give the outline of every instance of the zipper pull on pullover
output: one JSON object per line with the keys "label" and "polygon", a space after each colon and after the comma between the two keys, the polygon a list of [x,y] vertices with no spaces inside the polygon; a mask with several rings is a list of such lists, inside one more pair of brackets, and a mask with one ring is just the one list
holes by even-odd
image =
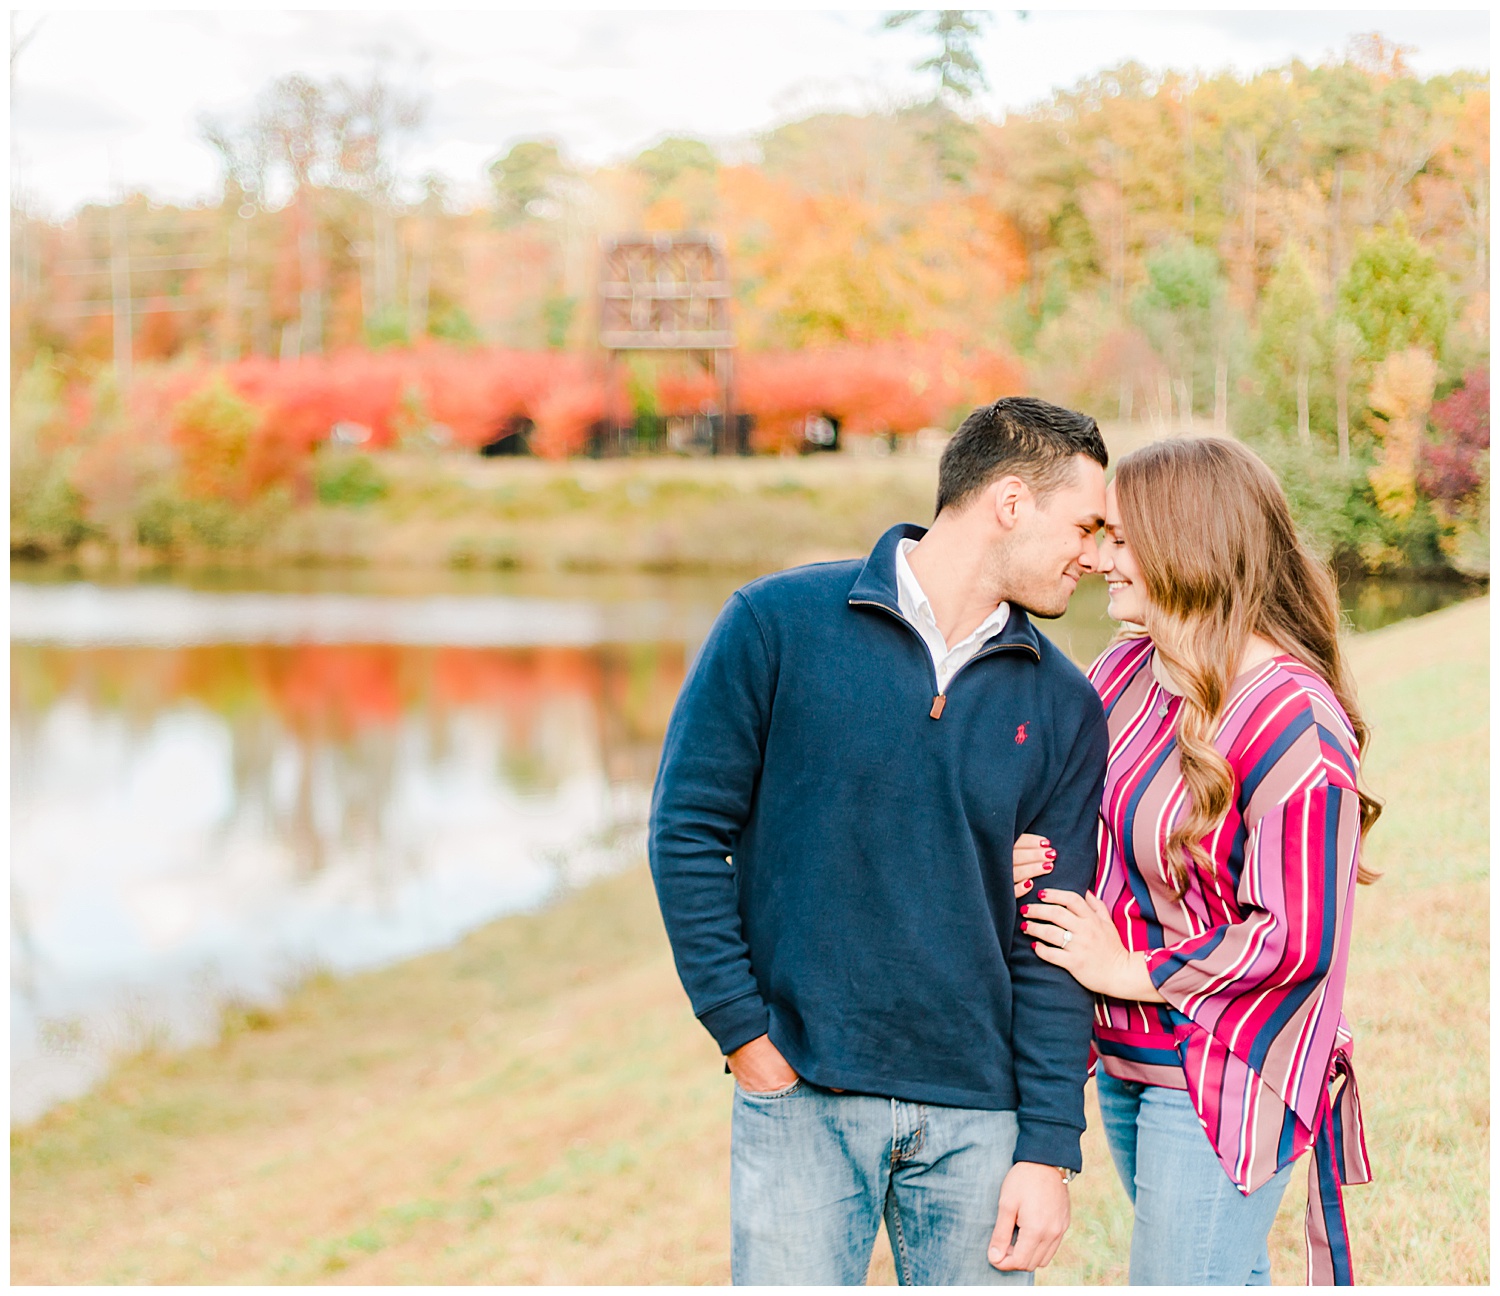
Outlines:
{"label": "zipper pull on pullover", "polygon": [[934,697],[932,705],[929,713],[930,719],[937,720],[941,718],[946,702],[946,693],[940,693]]}

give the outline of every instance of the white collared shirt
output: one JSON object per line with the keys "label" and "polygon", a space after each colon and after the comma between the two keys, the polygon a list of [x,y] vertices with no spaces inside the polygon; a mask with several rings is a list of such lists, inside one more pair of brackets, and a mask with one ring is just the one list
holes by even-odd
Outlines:
{"label": "white collared shirt", "polygon": [[939,694],[945,693],[949,682],[957,671],[977,654],[988,640],[1003,629],[1008,620],[1009,606],[1004,601],[973,631],[950,649],[938,627],[928,599],[909,564],[907,554],[916,547],[917,541],[905,537],[899,542],[896,557],[896,573],[899,610],[904,618],[918,631],[927,647],[934,663]]}

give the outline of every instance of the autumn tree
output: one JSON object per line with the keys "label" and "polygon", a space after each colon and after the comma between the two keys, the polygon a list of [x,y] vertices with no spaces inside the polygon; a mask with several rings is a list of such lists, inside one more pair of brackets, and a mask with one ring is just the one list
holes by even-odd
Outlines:
{"label": "autumn tree", "polygon": [[641,227],[650,231],[676,231],[708,229],[721,222],[722,215],[717,184],[719,159],[707,142],[691,137],[672,136],[641,152],[629,163],[629,171],[642,182],[642,200],[645,206]]}
{"label": "autumn tree", "polygon": [[1339,290],[1340,309],[1358,329],[1367,354],[1376,362],[1396,351],[1414,346],[1440,355],[1450,315],[1449,294],[1436,260],[1410,234],[1402,221],[1361,241]]}
{"label": "autumn tree", "polygon": [[1488,368],[1477,368],[1466,374],[1461,385],[1432,408],[1430,420],[1436,437],[1421,448],[1417,484],[1427,496],[1444,528],[1438,542],[1452,565],[1468,575],[1489,576],[1489,430],[1490,384]]}
{"label": "autumn tree", "polygon": [[1346,175],[1352,160],[1369,152],[1378,139],[1378,120],[1375,113],[1375,92],[1368,76],[1359,68],[1347,62],[1315,70],[1309,79],[1313,93],[1307,105],[1306,137],[1314,148],[1314,164],[1319,174],[1327,174],[1326,297],[1330,304],[1345,268],[1344,212]]}
{"label": "autumn tree", "polygon": [[561,184],[570,172],[555,140],[543,139],[520,141],[489,166],[488,172],[495,196],[497,221],[503,226],[513,226],[531,218],[548,220],[558,214]]}
{"label": "autumn tree", "polygon": [[889,30],[915,25],[937,41],[937,52],[915,65],[918,71],[934,71],[938,73],[938,97],[951,102],[969,100],[977,90],[989,88],[982,66],[973,48],[973,42],[993,16],[987,11],[899,11],[886,16],[884,27]]}
{"label": "autumn tree", "polygon": [[1222,308],[1224,285],[1217,257],[1209,250],[1184,241],[1167,245],[1147,259],[1148,283],[1136,299],[1135,311],[1137,319],[1167,364],[1182,426],[1190,427],[1195,405],[1195,378],[1200,391],[1204,374],[1215,372],[1221,360],[1225,332]]}
{"label": "autumn tree", "polygon": [[718,169],[718,159],[711,147],[703,141],[692,137],[670,136],[639,153],[631,164],[632,168],[646,178],[650,187],[646,196],[649,202],[654,202],[676,181],[687,172],[712,176]]}
{"label": "autumn tree", "polygon": [[578,172],[566,161],[554,139],[520,141],[489,166],[497,223],[508,232],[518,257],[534,266],[534,278],[540,288],[539,298],[532,303],[536,331],[546,346],[556,349],[565,345],[580,295],[568,290],[567,261],[569,242],[569,213],[577,198]]}
{"label": "autumn tree", "polygon": [[917,71],[938,73],[938,86],[932,99],[914,110],[922,125],[922,136],[931,146],[946,180],[957,185],[967,182],[978,158],[975,126],[959,111],[979,91],[989,86],[973,43],[993,17],[988,11],[898,11],[887,16],[883,25],[886,30],[918,25],[937,42],[937,52],[916,64]]}
{"label": "autumn tree", "polygon": [[335,109],[325,88],[304,76],[294,75],[277,80],[263,96],[249,130],[261,136],[266,155],[290,176],[298,263],[298,310],[291,349],[292,354],[321,350],[324,332],[325,274],[319,227],[319,191],[327,187],[336,168],[338,127]]}
{"label": "autumn tree", "polygon": [[406,316],[399,303],[400,251],[396,226],[397,186],[400,176],[398,155],[405,138],[415,133],[424,119],[425,106],[421,99],[397,89],[378,73],[362,84],[337,79],[333,86],[333,112],[337,135],[336,176],[338,185],[361,198],[368,218],[369,240],[361,240],[358,249],[363,290],[361,296],[367,337],[407,341]]}
{"label": "autumn tree", "polygon": [[1285,429],[1295,425],[1300,442],[1307,446],[1311,440],[1314,375],[1318,375],[1318,395],[1326,399],[1328,385],[1324,376],[1327,348],[1322,318],[1321,303],[1315,280],[1300,252],[1294,248],[1284,253],[1269,283],[1261,305],[1254,361],[1266,412],[1273,425]]}

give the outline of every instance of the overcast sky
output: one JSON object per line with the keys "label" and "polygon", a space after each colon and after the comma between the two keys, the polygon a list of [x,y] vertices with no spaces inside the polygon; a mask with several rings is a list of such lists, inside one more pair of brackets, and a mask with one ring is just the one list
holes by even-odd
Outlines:
{"label": "overcast sky", "polygon": [[[21,10],[12,21],[18,37],[37,29],[16,60],[12,89],[12,184],[54,215],[127,186],[173,202],[208,197],[219,187],[215,158],[196,131],[200,113],[241,116],[268,81],[287,74],[363,76],[379,64],[390,78],[428,98],[427,122],[404,158],[409,174],[432,168],[450,177],[461,195],[480,192],[484,166],[518,139],[550,134],[581,162],[597,163],[628,157],[666,133],[691,133],[732,149],[768,127],[822,108],[872,109],[930,94],[931,76],[911,69],[931,48],[917,32],[881,30],[883,11],[598,11],[418,13],[403,9],[302,12],[82,12]],[[1297,58],[1313,63],[1344,49],[1351,35],[1376,30],[1416,49],[1410,61],[1421,74],[1490,66],[1488,11],[1085,12],[997,10],[978,47],[991,85],[979,108],[995,117],[1130,57],[1152,67],[1249,72]]]}

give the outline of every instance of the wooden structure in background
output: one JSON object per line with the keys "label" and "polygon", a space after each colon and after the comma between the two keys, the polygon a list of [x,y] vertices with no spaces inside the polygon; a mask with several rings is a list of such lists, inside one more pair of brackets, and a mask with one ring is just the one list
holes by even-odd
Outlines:
{"label": "wooden structure in background", "polygon": [[[715,375],[719,393],[717,422],[711,422],[710,453],[749,452],[743,422],[733,414],[733,332],[729,316],[730,284],[722,241],[711,235],[683,233],[629,236],[604,243],[600,283],[600,343],[608,355],[613,390],[613,373],[622,353],[630,351],[676,352],[689,355]],[[623,447],[623,432],[617,421],[611,420],[616,453]]]}

